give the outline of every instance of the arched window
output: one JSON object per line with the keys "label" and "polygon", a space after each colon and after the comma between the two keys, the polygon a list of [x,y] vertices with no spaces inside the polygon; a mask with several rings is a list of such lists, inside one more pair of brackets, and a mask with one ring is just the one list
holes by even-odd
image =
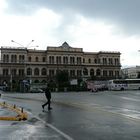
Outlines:
{"label": "arched window", "polygon": [[11,71],[13,76],[16,76],[17,72],[17,69],[12,69]]}
{"label": "arched window", "polygon": [[50,69],[49,72],[49,76],[54,76],[54,69]]}
{"label": "arched window", "polygon": [[115,58],[115,65],[118,65],[119,63],[119,59],[117,58]]}
{"label": "arched window", "polygon": [[107,59],[105,58],[103,58],[103,64],[107,64]]}
{"label": "arched window", "polygon": [[19,55],[19,62],[23,62],[22,63],[26,60],[25,59],[24,55]]}
{"label": "arched window", "polygon": [[32,69],[31,68],[27,68],[27,75],[32,75]]}
{"label": "arched window", "polygon": [[107,76],[107,70],[103,70],[103,76]]}
{"label": "arched window", "polygon": [[101,75],[101,71],[102,70],[98,69],[96,71],[96,76],[100,76]]}
{"label": "arched window", "polygon": [[3,57],[3,62],[9,62],[9,55],[5,55],[5,53]]}
{"label": "arched window", "polygon": [[15,55],[11,55],[11,62],[17,62],[17,56]]}
{"label": "arched window", "polygon": [[113,59],[111,58],[108,59],[110,65],[114,64],[113,63]]}
{"label": "arched window", "polygon": [[70,64],[75,64],[75,57],[70,57]]}
{"label": "arched window", "polygon": [[61,56],[57,56],[56,58],[56,62],[57,64],[61,64]]}
{"label": "arched window", "polygon": [[91,59],[88,59],[88,62],[91,63]]}
{"label": "arched window", "polygon": [[83,63],[85,63],[85,59],[83,57]]}
{"label": "arched window", "polygon": [[35,61],[38,62],[39,60],[38,56],[37,58],[36,56]]}
{"label": "arched window", "polygon": [[34,73],[34,75],[39,75],[39,69],[37,68],[35,68]]}
{"label": "arched window", "polygon": [[3,69],[3,75],[6,76],[8,75],[8,69]]}
{"label": "arched window", "polygon": [[82,75],[82,71],[81,70],[77,70],[77,76],[81,76]]}
{"label": "arched window", "polygon": [[46,57],[42,57],[42,62],[45,62],[46,61]]}
{"label": "arched window", "polygon": [[97,64],[97,59],[96,60],[95,58],[94,63]]}
{"label": "arched window", "polygon": [[49,62],[50,64],[54,64],[54,56],[49,56]]}
{"label": "arched window", "polygon": [[88,71],[87,68],[84,68],[83,73],[84,75],[88,75]]}
{"label": "arched window", "polygon": [[32,60],[31,55],[29,58],[28,56],[28,61],[31,62]]}
{"label": "arched window", "polygon": [[64,56],[63,58],[63,62],[64,64],[68,64],[68,57]]}
{"label": "arched window", "polygon": [[119,75],[119,71],[115,71],[115,77],[117,77],[118,79]]}
{"label": "arched window", "polygon": [[45,68],[42,68],[41,73],[41,75],[46,75],[47,73]]}
{"label": "arched window", "polygon": [[94,69],[91,69],[90,72],[90,76],[94,76]]}
{"label": "arched window", "polygon": [[112,77],[113,75],[113,71],[111,69],[109,72],[109,76]]}
{"label": "arched window", "polygon": [[100,59],[98,59],[98,64],[100,64]]}

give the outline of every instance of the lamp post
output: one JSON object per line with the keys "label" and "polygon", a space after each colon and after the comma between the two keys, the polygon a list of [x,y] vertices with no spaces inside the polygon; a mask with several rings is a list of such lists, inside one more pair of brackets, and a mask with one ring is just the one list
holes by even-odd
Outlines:
{"label": "lamp post", "polygon": [[[26,77],[26,58],[27,60],[26,55],[22,61],[24,62],[24,78],[22,82],[23,82],[23,92],[25,92],[25,83],[27,82]],[[10,41],[21,46],[22,48],[27,49],[30,45],[33,41],[34,43],[34,40],[32,40],[25,46],[13,40]],[[30,76],[30,85],[31,83],[31,74]],[[36,47],[38,47],[37,45]],[[31,47],[32,47],[32,46],[31,45]]]}
{"label": "lamp post", "polygon": [[12,84],[14,83],[12,83],[13,79],[12,72],[12,67],[10,65],[10,90],[12,93],[12,88],[13,88]]}
{"label": "lamp post", "polygon": [[10,41],[14,43],[15,43],[21,46],[26,48],[33,42],[35,41],[33,40],[32,40],[25,46],[13,40]]}

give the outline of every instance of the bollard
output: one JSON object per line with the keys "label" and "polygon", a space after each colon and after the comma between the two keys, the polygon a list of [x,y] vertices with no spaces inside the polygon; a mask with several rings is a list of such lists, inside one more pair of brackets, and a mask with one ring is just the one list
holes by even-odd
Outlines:
{"label": "bollard", "polygon": [[23,121],[27,120],[28,116],[26,112],[23,111],[23,108],[19,108],[14,104],[15,105],[10,105],[4,101],[3,103],[0,103],[0,107],[1,106],[8,108],[8,109],[17,113],[17,116],[0,116],[0,120],[4,120],[15,121],[19,121],[23,120]]}
{"label": "bollard", "polygon": [[21,108],[21,112],[23,113],[23,108]]}
{"label": "bollard", "polygon": [[16,106],[14,103],[14,108],[15,110]]}

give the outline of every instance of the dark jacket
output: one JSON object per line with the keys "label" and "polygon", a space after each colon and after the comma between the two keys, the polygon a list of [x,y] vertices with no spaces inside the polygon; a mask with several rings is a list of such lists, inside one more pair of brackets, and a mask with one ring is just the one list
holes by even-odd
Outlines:
{"label": "dark jacket", "polygon": [[46,87],[45,91],[45,95],[47,99],[51,99],[51,93],[48,87],[47,89]]}

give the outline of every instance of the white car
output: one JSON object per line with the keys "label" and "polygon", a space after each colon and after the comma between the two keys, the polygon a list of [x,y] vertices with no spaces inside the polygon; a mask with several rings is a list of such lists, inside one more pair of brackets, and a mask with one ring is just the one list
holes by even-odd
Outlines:
{"label": "white car", "polygon": [[32,88],[30,91],[30,93],[43,93],[44,91],[42,89],[38,88]]}

